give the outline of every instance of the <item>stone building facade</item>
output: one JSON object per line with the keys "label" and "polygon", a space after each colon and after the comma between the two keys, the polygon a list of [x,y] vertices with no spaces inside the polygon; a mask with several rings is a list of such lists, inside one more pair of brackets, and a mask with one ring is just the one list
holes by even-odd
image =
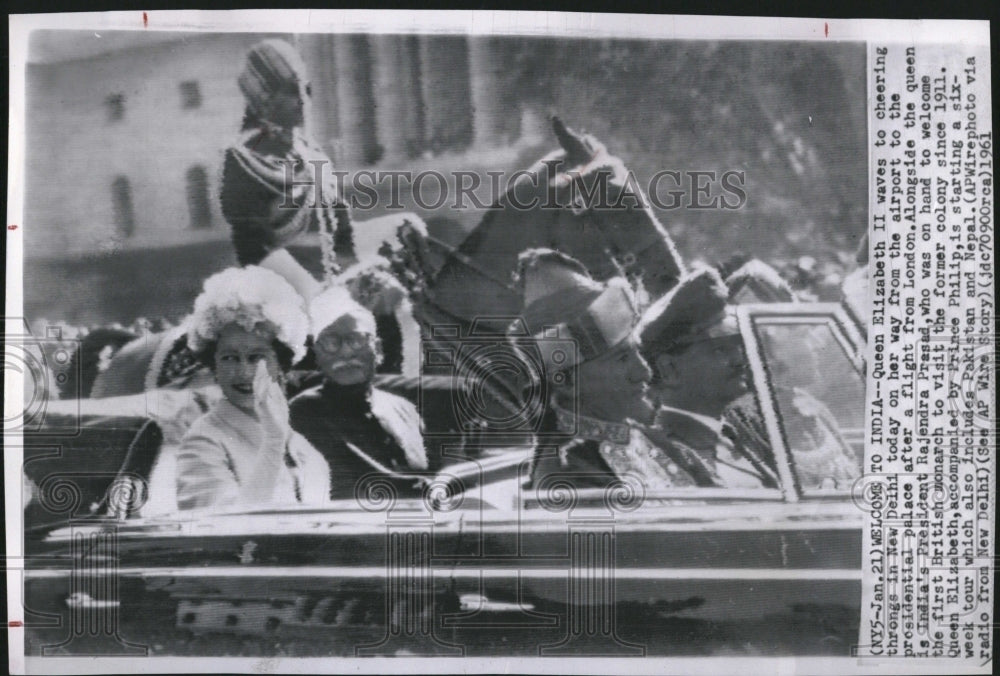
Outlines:
{"label": "stone building facade", "polygon": [[[37,58],[28,66],[26,101],[27,143],[25,237],[28,258],[56,259],[189,244],[228,238],[228,229],[220,212],[217,198],[223,149],[237,136],[244,103],[236,83],[247,49],[266,34],[187,34],[145,45],[130,35],[127,42],[110,33],[100,37],[109,46],[104,52],[73,57],[72,49],[55,59]],[[502,66],[502,45],[494,38],[452,36],[354,35],[302,35],[282,37],[295,43],[307,63],[312,78],[314,131],[340,170],[368,167],[403,169],[409,160],[447,153],[460,153],[511,142],[518,132],[520,116],[516,99],[504,92],[496,77]]]}

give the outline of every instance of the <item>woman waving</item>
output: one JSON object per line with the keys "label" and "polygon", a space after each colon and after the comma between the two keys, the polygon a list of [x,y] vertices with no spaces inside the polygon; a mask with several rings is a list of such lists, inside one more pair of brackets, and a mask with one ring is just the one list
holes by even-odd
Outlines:
{"label": "woman waving", "polygon": [[182,442],[177,455],[177,503],[181,509],[218,508],[250,508],[276,504],[314,503],[323,501],[328,494],[329,469],[323,457],[302,436],[290,429],[288,404],[283,390],[284,374],[304,355],[308,324],[301,297],[280,275],[254,265],[239,269],[228,269],[208,279],[188,321],[187,344],[213,371],[224,396],[211,410],[194,422]]}

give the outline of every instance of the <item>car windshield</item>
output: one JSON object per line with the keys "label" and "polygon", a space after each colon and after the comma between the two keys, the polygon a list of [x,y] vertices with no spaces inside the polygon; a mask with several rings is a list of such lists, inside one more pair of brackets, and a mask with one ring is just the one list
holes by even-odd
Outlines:
{"label": "car windshield", "polygon": [[784,432],[794,472],[803,491],[818,490],[846,490],[861,475],[864,446],[864,412],[865,390],[864,376],[855,365],[844,344],[840,342],[831,321],[785,320],[772,323],[766,320],[758,323],[757,328],[764,359],[773,388],[775,406]]}

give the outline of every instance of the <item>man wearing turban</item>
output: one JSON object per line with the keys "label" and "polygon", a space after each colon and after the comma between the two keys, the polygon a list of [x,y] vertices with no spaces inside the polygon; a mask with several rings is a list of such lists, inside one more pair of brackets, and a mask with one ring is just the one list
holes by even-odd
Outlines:
{"label": "man wearing turban", "polygon": [[290,404],[292,426],[314,445],[327,460],[331,469],[331,498],[351,498],[364,489],[365,481],[376,475],[393,482],[399,490],[412,492],[422,486],[420,473],[429,468],[422,432],[422,422],[416,407],[404,398],[375,387],[373,382],[381,355],[381,344],[377,337],[375,317],[370,311],[355,301],[344,287],[332,286],[313,298],[309,307],[316,362],[324,377],[321,384],[296,396]]}
{"label": "man wearing turban", "polygon": [[285,41],[270,38],[257,44],[249,51],[238,83],[246,102],[242,133],[237,143],[226,150],[220,198],[223,215],[232,227],[232,239],[240,265],[258,264],[281,274],[307,299],[320,290],[319,284],[284,248],[304,232],[317,229],[322,233],[333,233],[332,251],[324,251],[324,264],[339,268],[326,270],[328,278],[356,261],[350,216],[334,182],[332,161],[306,131],[311,88],[304,63],[295,49]]}

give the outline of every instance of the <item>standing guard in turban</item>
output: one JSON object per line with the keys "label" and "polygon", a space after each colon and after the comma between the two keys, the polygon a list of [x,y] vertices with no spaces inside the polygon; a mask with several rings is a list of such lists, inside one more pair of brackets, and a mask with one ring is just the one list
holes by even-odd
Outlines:
{"label": "standing guard in turban", "polygon": [[350,216],[334,182],[332,161],[308,133],[307,122],[311,88],[303,61],[295,49],[283,40],[271,39],[259,43],[250,50],[238,83],[246,101],[242,132],[238,142],[226,151],[222,177],[221,204],[223,215],[232,227],[232,237],[238,261],[242,265],[256,264],[273,270],[285,277],[306,299],[318,292],[321,285],[283,248],[305,232],[318,229],[328,250],[324,252],[324,265],[338,268],[327,270],[327,279],[356,260]]}
{"label": "standing guard in turban", "polygon": [[[415,374],[418,330],[402,286],[386,271],[389,262],[380,256],[360,256],[355,248],[351,215],[336,180],[331,160],[309,133],[311,87],[303,60],[293,46],[279,39],[266,39],[250,49],[238,83],[247,103],[240,140],[226,151],[222,178],[221,203],[223,215],[232,227],[232,239],[240,265],[259,265],[283,275],[307,301],[329,285],[345,285],[357,300],[374,313],[386,356],[381,371]],[[285,248],[307,231],[319,231],[324,280],[320,283]],[[425,227],[419,217],[409,212],[391,214],[366,221],[365,227],[376,232],[409,224],[418,229]]]}

